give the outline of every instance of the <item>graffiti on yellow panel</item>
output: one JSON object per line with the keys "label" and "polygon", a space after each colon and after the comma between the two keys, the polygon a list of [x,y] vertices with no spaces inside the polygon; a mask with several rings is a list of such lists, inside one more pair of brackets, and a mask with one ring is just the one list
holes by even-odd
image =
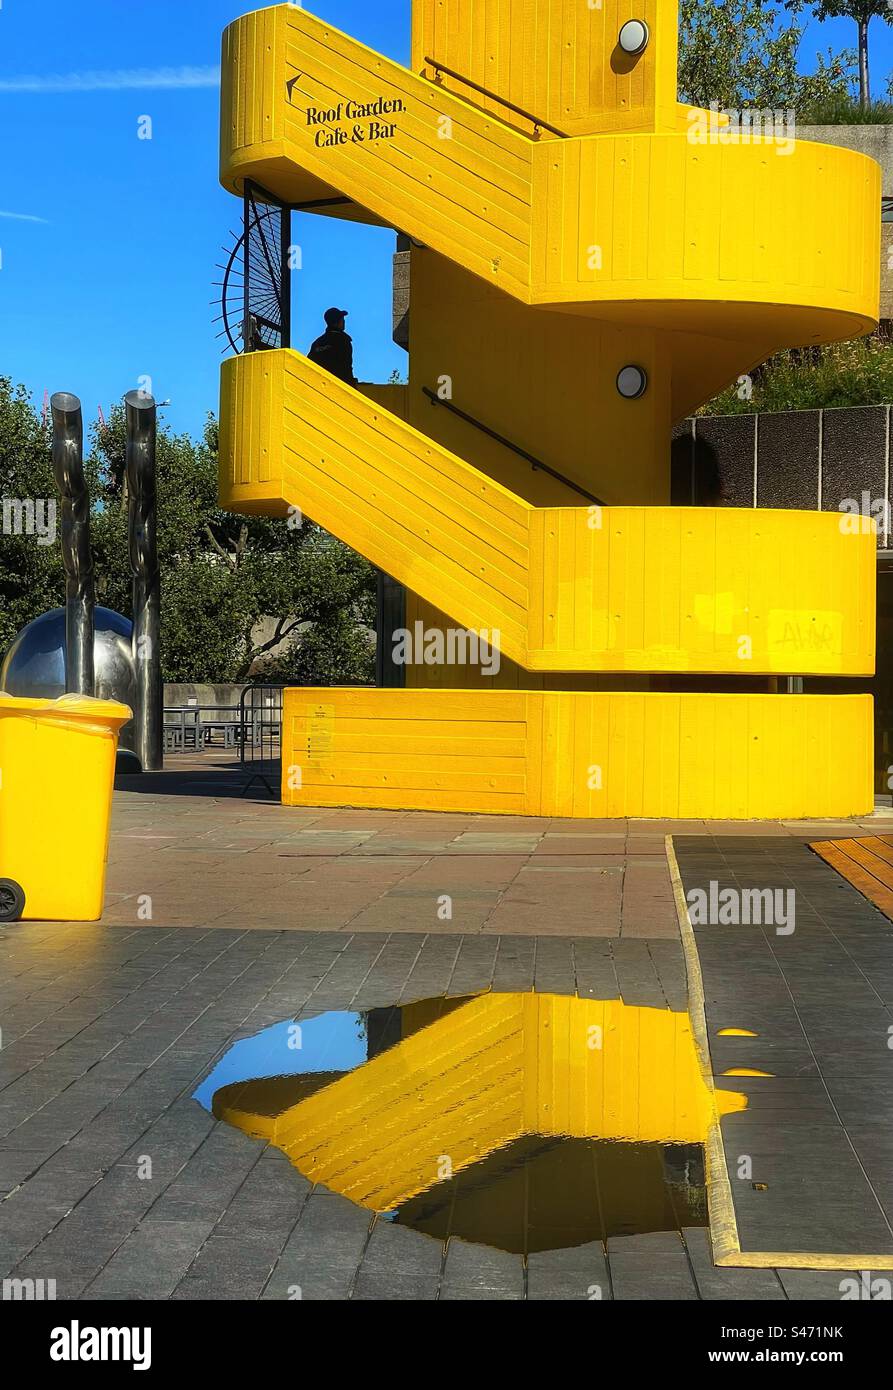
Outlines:
{"label": "graffiti on yellow panel", "polygon": [[811,657],[825,655],[829,658],[839,656],[843,649],[844,617],[840,610],[809,611],[804,610],[774,609],[769,611],[767,636],[769,650],[776,654],[789,653],[793,656],[805,655]]}

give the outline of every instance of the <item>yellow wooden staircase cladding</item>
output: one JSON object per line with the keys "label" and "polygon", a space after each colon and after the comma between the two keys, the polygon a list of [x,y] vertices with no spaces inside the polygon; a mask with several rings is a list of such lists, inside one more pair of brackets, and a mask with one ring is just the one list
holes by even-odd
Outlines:
{"label": "yellow wooden staircase cladding", "polygon": [[[690,109],[677,102],[677,0],[637,0],[634,15],[648,23],[651,38],[647,48],[635,61],[624,61],[617,51],[617,35],[623,23],[631,17],[630,0],[599,0],[598,4],[551,4],[543,0],[490,0],[470,5],[467,0],[412,0],[412,68],[419,72],[429,56],[572,135],[593,134],[616,126],[626,129],[679,129]],[[476,99],[485,108],[506,119],[506,108],[479,95]]]}
{"label": "yellow wooden staircase cladding", "polygon": [[[344,194],[356,205],[344,214],[397,227],[526,303],[557,306],[655,326],[765,339],[765,351],[795,342],[827,341],[871,330],[877,314],[880,176],[876,163],[854,152],[798,141],[788,154],[767,143],[696,144],[655,117],[655,130],[533,140],[496,116],[374,52],[298,7],[284,6],[243,16],[224,33],[221,179],[235,193],[249,176],[292,203]],[[307,110],[381,98],[402,103],[392,138],[321,148]],[[356,123],[345,114],[340,123],[350,135]],[[285,84],[298,73],[290,98]]]}
{"label": "yellow wooden staircase cladding", "polygon": [[[303,11],[280,7],[245,16],[224,31],[221,181],[234,192],[244,177],[258,177],[267,188],[294,201],[309,201],[337,190],[383,221],[424,239],[490,280],[497,260],[501,287],[526,298],[528,292],[533,142],[521,134]],[[382,97],[403,102],[400,140],[322,149],[315,144],[318,127],[306,124],[307,107],[331,108],[341,102],[371,103]],[[438,136],[440,115],[452,121],[449,139]],[[289,102],[284,83],[300,72]],[[341,123],[349,132],[355,123],[346,118]]]}
{"label": "yellow wooden staircase cladding", "polygon": [[221,504],[234,511],[285,514],[291,504],[464,627],[498,633],[500,651],[527,669],[565,671],[870,674],[874,664],[875,536],[850,533],[836,513],[663,508],[535,508],[374,402],[294,353],[286,350],[244,356],[224,362],[220,438]]}
{"label": "yellow wooden staircase cladding", "polygon": [[881,192],[879,167],[866,157],[846,158],[848,152],[801,139],[787,156],[765,144],[696,145],[680,134],[619,134],[548,143],[535,149],[533,171],[534,232],[531,250],[532,301],[590,312],[606,320],[709,333],[732,340],[769,332],[779,344],[824,342],[871,331],[878,314],[880,231],[876,205]]}
{"label": "yellow wooden staircase cladding", "polygon": [[521,1095],[525,1061],[524,1013],[513,996],[495,996],[473,1002],[405,1041],[312,1098],[310,1114],[299,1107],[278,1121],[274,1139],[303,1173],[363,1203],[384,1211],[436,1182],[438,1155],[448,1154],[455,1172],[522,1133],[524,1118]]}
{"label": "yellow wooden staircase cladding", "polygon": [[516,691],[324,689],[286,689],[284,698],[282,799],[284,804],[580,817],[691,817],[726,819],[823,817],[868,814],[873,806],[872,766],[873,704],[871,696]]}

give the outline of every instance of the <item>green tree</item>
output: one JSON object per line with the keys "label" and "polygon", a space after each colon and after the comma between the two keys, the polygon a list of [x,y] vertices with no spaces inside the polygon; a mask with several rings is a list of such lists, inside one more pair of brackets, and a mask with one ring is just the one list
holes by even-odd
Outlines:
{"label": "green tree", "polygon": [[[210,418],[201,442],[160,427],[157,453],[158,545],[162,584],[162,655],[164,678],[171,681],[226,682],[269,671],[285,680],[324,684],[371,680],[374,668],[375,574],[370,564],[313,524],[295,515],[285,520],[241,517],[224,512],[217,504],[217,426]],[[124,415],[116,408],[105,428],[95,428],[85,467],[92,499],[91,529],[97,602],[131,616],[131,583],[128,554]],[[0,536],[0,652],[27,621],[64,601],[64,580],[58,544],[40,548],[32,536]],[[3,497],[55,498],[49,432],[32,408],[26,392],[0,379],[0,483]]]}
{"label": "green tree", "polygon": [[57,496],[52,466],[50,432],[32,408],[28,394],[22,387],[14,388],[10,379],[0,377],[0,554],[0,655],[22,626],[39,612],[58,605],[64,597],[64,577],[58,544],[42,544],[34,525],[28,526],[28,507],[32,517],[41,513],[49,519],[47,504],[55,506]]}
{"label": "green tree", "polygon": [[817,71],[810,76],[799,73],[798,54],[804,28],[785,15],[785,8],[800,12],[805,0],[792,0],[785,6],[772,0],[681,0],[680,24],[679,88],[682,99],[696,106],[709,107],[713,101],[726,109],[795,109],[798,113],[848,91],[852,68],[852,54],[818,55]]}
{"label": "green tree", "polygon": [[[887,0],[809,0],[810,7],[820,21],[831,18],[847,18],[856,22],[858,37],[858,70],[860,107],[867,108],[871,102],[869,62],[869,25],[873,18],[882,18],[888,23],[893,22],[893,13]],[[787,8],[799,10],[804,0],[786,0]]]}

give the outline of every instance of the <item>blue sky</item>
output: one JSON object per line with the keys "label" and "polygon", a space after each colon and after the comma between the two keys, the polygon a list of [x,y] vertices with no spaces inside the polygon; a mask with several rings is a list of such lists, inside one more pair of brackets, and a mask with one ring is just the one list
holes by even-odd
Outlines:
{"label": "blue sky", "polygon": [[[0,373],[27,384],[39,406],[45,390],[72,390],[82,397],[87,421],[149,375],[157,398],[172,401],[163,416],[175,429],[199,434],[207,411],[216,409],[220,352],[211,304],[222,244],[239,224],[240,205],[217,185],[218,90],[209,71],[219,65],[220,32],[231,19],[258,6],[257,0],[154,0],[150,5],[108,0],[0,0],[0,119],[5,171],[0,202]],[[293,342],[303,347],[316,335],[322,310],[335,302],[350,308],[358,377],[384,381],[394,367],[405,370],[406,356],[391,343],[391,261],[394,233],[317,218],[296,218],[295,238],[303,249],[303,269],[297,273]],[[308,8],[398,61],[408,61],[410,0],[311,0]],[[838,20],[811,28],[802,47],[805,68],[818,48],[854,46],[854,25]],[[893,30],[876,20],[872,27],[874,87],[881,97],[893,59]],[[135,89],[128,74],[168,69],[176,85]],[[138,120],[152,117],[153,140],[138,140]]]}
{"label": "blue sky", "polygon": [[232,1045],[194,1092],[193,1097],[209,1111],[212,1107],[214,1093],[233,1082],[278,1076],[312,1075],[349,1072],[365,1062],[369,1053],[363,1014],[336,1010],[302,1021],[296,1033],[294,1021],[287,1020],[268,1027],[252,1037],[240,1040]]}
{"label": "blue sky", "polygon": [[[214,336],[212,300],[222,244],[240,223],[241,205],[217,184],[219,97],[217,86],[141,90],[3,91],[10,79],[171,68],[218,68],[221,31],[234,17],[261,6],[253,0],[157,0],[150,4],[111,0],[4,0],[0,12],[0,130],[5,161],[0,211],[45,220],[25,222],[0,215],[0,373],[27,384],[39,407],[45,390],[72,390],[81,397],[87,421],[149,374],[157,400],[171,399],[163,417],[176,429],[200,434],[206,412],[217,408],[220,347]],[[304,216],[295,219],[295,238],[302,245],[304,269],[296,274],[294,342],[299,347],[321,332],[320,316],[333,302],[352,309],[358,377],[381,380],[407,361],[391,340],[390,258],[396,241],[393,232]],[[408,62],[410,0],[314,0],[313,10],[389,56]],[[152,116],[153,140],[137,139],[138,117]]]}

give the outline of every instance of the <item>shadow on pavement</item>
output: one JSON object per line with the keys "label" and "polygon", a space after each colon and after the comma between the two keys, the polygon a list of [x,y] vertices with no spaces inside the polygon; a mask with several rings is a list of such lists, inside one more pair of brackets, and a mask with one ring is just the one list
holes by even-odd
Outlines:
{"label": "shadow on pavement", "polygon": [[250,761],[243,764],[237,759],[208,756],[198,758],[175,755],[167,758],[164,771],[135,774],[118,774],[115,779],[115,790],[153,796],[205,796],[216,799],[230,797],[273,803],[281,803],[279,759]]}

